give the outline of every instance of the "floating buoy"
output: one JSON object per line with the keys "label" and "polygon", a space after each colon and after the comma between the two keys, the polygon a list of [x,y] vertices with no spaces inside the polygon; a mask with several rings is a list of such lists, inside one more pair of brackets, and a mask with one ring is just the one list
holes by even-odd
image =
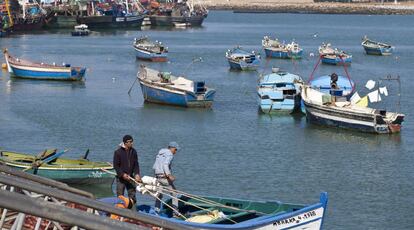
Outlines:
{"label": "floating buoy", "polygon": [[309,55],[310,57],[314,57],[314,53],[311,52]]}
{"label": "floating buoy", "polygon": [[2,63],[2,69],[7,69],[7,64],[6,63]]}

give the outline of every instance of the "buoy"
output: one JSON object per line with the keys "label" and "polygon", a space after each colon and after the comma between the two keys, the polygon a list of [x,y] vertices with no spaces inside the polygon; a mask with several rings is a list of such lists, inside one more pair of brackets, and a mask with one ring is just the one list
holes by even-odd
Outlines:
{"label": "buoy", "polygon": [[2,63],[2,69],[7,69],[7,64],[6,63]]}

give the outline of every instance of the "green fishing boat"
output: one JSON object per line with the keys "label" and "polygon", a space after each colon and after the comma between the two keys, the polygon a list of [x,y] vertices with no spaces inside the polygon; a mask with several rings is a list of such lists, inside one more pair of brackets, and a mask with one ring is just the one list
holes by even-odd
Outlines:
{"label": "green fishing boat", "polygon": [[108,173],[108,171],[114,171],[113,167],[110,163],[104,162],[97,162],[86,160],[89,151],[87,151],[83,159],[75,159],[61,158],[60,155],[67,151],[57,152],[55,148],[51,150],[47,150],[37,156],[29,154],[6,151],[0,151],[0,163],[7,165],[14,168],[62,182],[70,184],[94,184],[111,183],[114,177],[112,174]]}

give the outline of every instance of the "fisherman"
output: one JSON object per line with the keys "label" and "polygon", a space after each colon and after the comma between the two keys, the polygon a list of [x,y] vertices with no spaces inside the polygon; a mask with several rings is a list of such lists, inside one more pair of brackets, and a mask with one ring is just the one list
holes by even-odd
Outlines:
{"label": "fisherman", "polygon": [[125,135],[123,138],[123,142],[119,145],[120,147],[114,152],[113,163],[117,175],[116,178],[116,186],[117,196],[123,195],[126,188],[128,196],[135,204],[136,202],[136,192],[133,179],[134,178],[136,182],[141,182],[140,172],[137,153],[133,147],[133,138],[129,135]]}
{"label": "fisherman", "polygon": [[338,89],[337,80],[338,82],[338,75],[336,73],[332,73],[330,76],[331,80],[330,87],[331,85],[331,89]]}
{"label": "fisherman", "polygon": [[[173,183],[176,179],[172,174],[171,169],[171,164],[174,156],[180,148],[176,142],[169,142],[168,148],[164,148],[160,150],[156,157],[155,162],[153,166],[154,172],[157,179],[161,186],[168,188],[170,190],[174,190],[176,189]],[[159,213],[161,205],[161,200],[163,196],[161,192],[155,202],[155,210]],[[178,199],[173,199],[172,204],[175,209],[178,207]],[[174,193],[170,193],[171,195],[175,197]]]}

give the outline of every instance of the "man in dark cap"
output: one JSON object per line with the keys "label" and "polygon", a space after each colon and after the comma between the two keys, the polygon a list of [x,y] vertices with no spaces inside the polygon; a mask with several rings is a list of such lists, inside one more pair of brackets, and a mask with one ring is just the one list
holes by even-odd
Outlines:
{"label": "man in dark cap", "polygon": [[140,172],[139,167],[138,158],[136,150],[132,147],[133,145],[133,138],[129,135],[125,135],[123,138],[123,142],[118,146],[120,146],[114,153],[113,164],[117,174],[116,179],[117,182],[116,185],[117,196],[123,195],[125,188],[128,193],[128,197],[133,200],[134,203],[136,203],[136,195],[135,185],[131,178],[134,178],[137,182],[141,182]]}

